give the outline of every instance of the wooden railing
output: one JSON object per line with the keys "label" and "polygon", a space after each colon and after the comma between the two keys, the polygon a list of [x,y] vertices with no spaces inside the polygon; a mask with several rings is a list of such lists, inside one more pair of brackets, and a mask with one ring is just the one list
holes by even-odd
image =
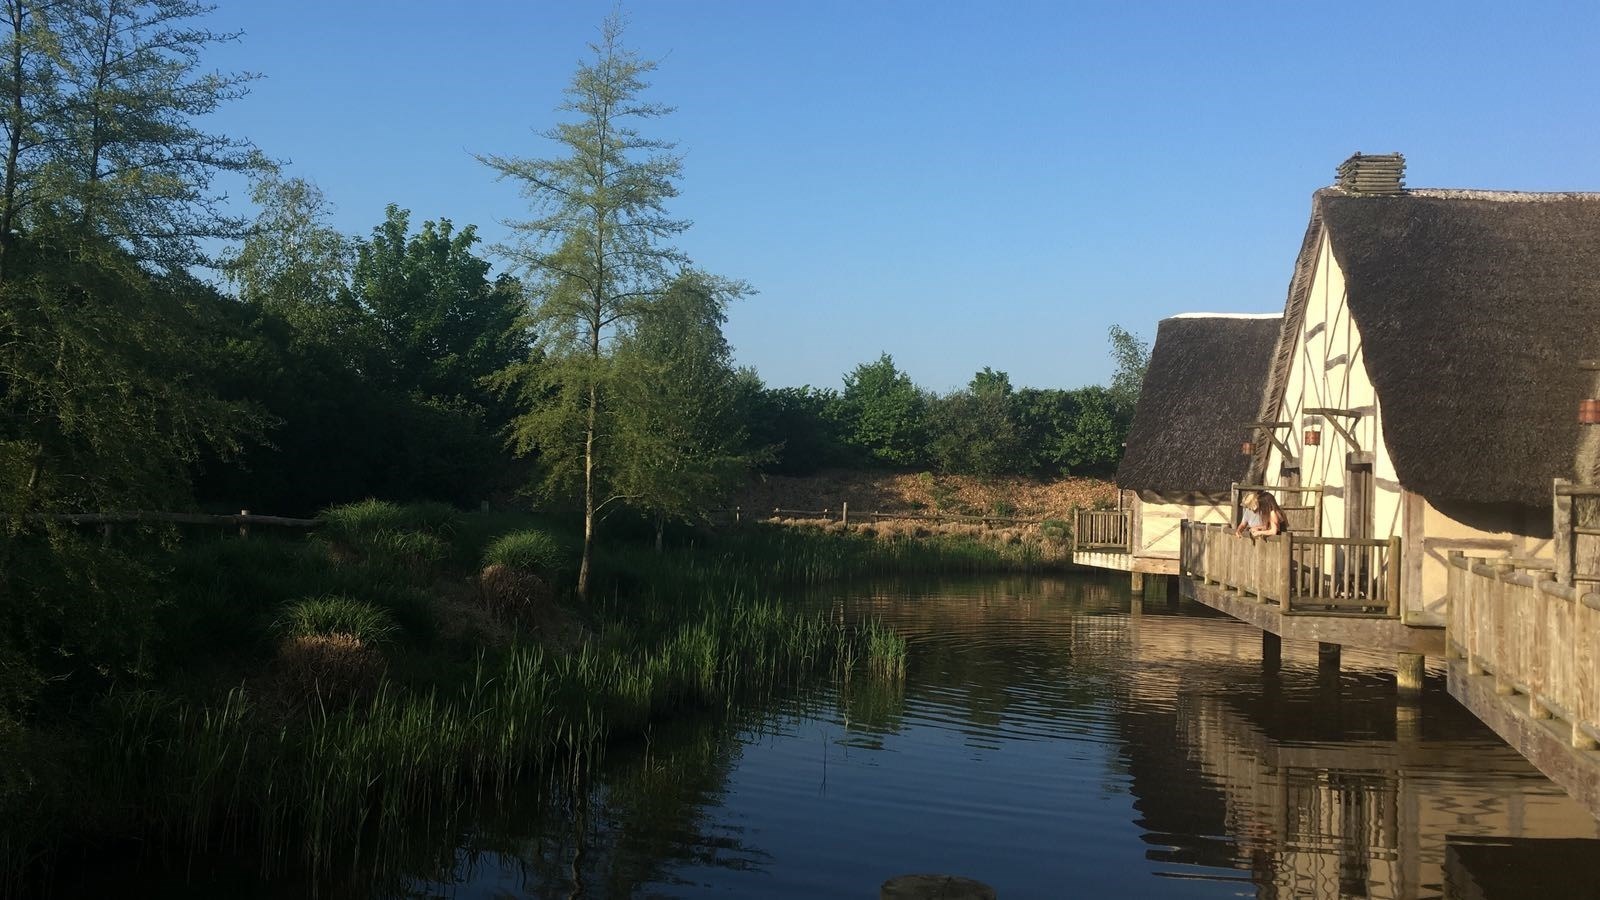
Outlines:
{"label": "wooden railing", "polygon": [[1551,580],[1550,573],[1541,570],[1517,571],[1517,561],[1472,559],[1452,550],[1449,571],[1447,641],[1450,654],[1465,661],[1469,675],[1493,674],[1498,695],[1525,694],[1530,717],[1538,719],[1560,718],[1569,726],[1571,746],[1593,750],[1600,735],[1600,673],[1595,654],[1600,645],[1600,595],[1581,584],[1574,586]]}
{"label": "wooden railing", "polygon": [[1181,534],[1180,573],[1209,584],[1215,584],[1280,606],[1287,612],[1399,616],[1400,539],[1377,540],[1315,537],[1291,532],[1274,536],[1240,537],[1228,526],[1184,521]]}
{"label": "wooden railing", "polygon": [[1129,548],[1130,524],[1130,512],[1126,510],[1093,510],[1079,509],[1074,511],[1073,534],[1073,550],[1106,550],[1127,552]]}

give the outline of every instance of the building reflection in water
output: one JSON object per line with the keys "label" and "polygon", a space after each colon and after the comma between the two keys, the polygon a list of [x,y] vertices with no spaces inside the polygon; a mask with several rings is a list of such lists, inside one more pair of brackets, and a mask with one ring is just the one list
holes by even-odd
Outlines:
{"label": "building reflection in water", "polygon": [[1129,651],[1137,661],[1128,684],[1124,751],[1153,858],[1174,864],[1171,874],[1184,878],[1190,865],[1247,868],[1259,898],[1452,898],[1600,896],[1591,879],[1576,878],[1592,893],[1541,892],[1527,878],[1505,878],[1507,871],[1528,872],[1534,858],[1551,855],[1579,861],[1591,875],[1599,848],[1597,821],[1435,687],[1416,704],[1398,704],[1379,665],[1328,679],[1315,671],[1314,646],[1299,648],[1303,663],[1275,673],[1260,670],[1257,647],[1243,646],[1239,628],[1212,629],[1146,616],[1129,618]]}

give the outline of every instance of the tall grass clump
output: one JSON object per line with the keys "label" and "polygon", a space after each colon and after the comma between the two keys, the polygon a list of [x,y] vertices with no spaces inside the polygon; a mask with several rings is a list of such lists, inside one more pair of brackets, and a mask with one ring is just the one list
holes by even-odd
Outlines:
{"label": "tall grass clump", "polygon": [[463,513],[446,504],[426,502],[403,505],[374,499],[330,507],[318,516],[324,533],[336,538],[354,542],[385,532],[418,532],[441,536],[453,534],[463,521]]}
{"label": "tall grass clump", "polygon": [[907,643],[903,635],[877,621],[870,621],[860,628],[859,638],[864,646],[863,651],[866,667],[872,674],[887,678],[903,678],[906,672],[907,652]]}
{"label": "tall grass clump", "polygon": [[288,638],[345,635],[370,645],[378,645],[390,642],[396,635],[398,628],[387,611],[367,603],[343,595],[331,594],[298,600],[288,605],[275,624],[277,632]]}
{"label": "tall grass clump", "polygon": [[482,563],[486,566],[498,565],[517,570],[540,573],[556,573],[568,567],[568,551],[552,536],[544,530],[526,529],[507,534],[493,541],[484,551]]}

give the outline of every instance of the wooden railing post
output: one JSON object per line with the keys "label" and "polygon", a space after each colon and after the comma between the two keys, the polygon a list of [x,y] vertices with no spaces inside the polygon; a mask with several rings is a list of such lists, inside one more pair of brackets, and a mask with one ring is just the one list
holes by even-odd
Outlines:
{"label": "wooden railing post", "polygon": [[1276,580],[1275,591],[1278,604],[1286,613],[1291,607],[1291,573],[1293,554],[1293,533],[1284,535],[1281,553],[1277,555],[1276,567]]}
{"label": "wooden railing post", "polygon": [[1401,613],[1401,580],[1402,568],[1401,564],[1402,546],[1401,537],[1391,536],[1388,542],[1385,577],[1388,596],[1386,608],[1388,615],[1398,617]]}
{"label": "wooden railing post", "polygon": [[1555,580],[1564,585],[1571,586],[1575,585],[1576,535],[1574,531],[1575,519],[1573,513],[1574,498],[1560,489],[1571,483],[1566,479],[1555,479],[1553,489],[1553,533],[1555,572]]}

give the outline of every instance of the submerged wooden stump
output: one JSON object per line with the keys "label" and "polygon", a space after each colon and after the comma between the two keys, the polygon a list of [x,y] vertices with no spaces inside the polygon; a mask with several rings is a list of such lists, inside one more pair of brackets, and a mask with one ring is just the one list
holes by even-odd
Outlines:
{"label": "submerged wooden stump", "polygon": [[994,889],[978,881],[958,876],[930,874],[910,874],[889,879],[880,888],[880,900],[996,900],[996,893]]}

